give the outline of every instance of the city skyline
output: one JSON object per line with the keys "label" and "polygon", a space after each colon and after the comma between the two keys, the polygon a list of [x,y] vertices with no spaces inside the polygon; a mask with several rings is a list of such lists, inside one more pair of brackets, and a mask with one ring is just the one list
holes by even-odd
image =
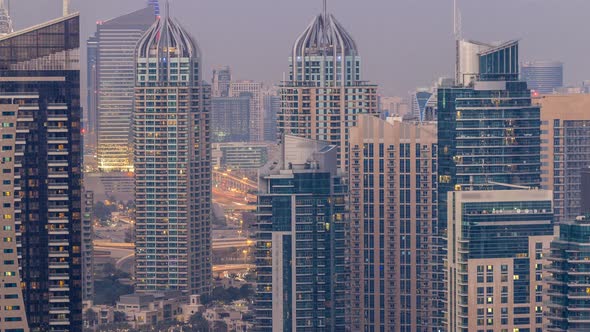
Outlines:
{"label": "city skyline", "polygon": [[[419,86],[429,86],[440,76],[453,76],[453,52],[452,1],[396,2],[377,0],[367,4],[355,6],[351,1],[329,2],[328,6],[359,42],[359,49],[363,55],[364,71],[367,79],[380,85],[382,95],[405,95]],[[284,60],[291,41],[286,37],[300,33],[300,22],[310,20],[315,12],[321,8],[321,1],[311,0],[278,3],[267,0],[260,0],[243,4],[233,4],[228,1],[204,0],[195,5],[186,0],[171,1],[172,11],[200,41],[205,52],[204,57],[205,80],[210,80],[211,70],[215,65],[231,64],[237,79],[251,79],[263,81],[267,84],[277,84],[288,69],[288,62]],[[565,62],[565,84],[574,84],[590,78],[590,68],[586,69],[577,39],[583,38],[584,30],[575,26],[583,18],[581,13],[590,10],[590,3],[582,0],[574,0],[558,4],[552,1],[538,1],[524,0],[514,1],[502,0],[488,3],[481,1],[459,1],[462,12],[462,24],[465,37],[486,40],[522,39],[522,61],[552,60]],[[97,20],[106,20],[145,6],[145,0],[120,2],[106,0],[99,3],[74,0],[71,5],[72,10],[82,10],[82,39],[89,37]],[[44,16],[29,15],[27,11],[31,0],[11,3],[12,16],[15,28],[19,29],[59,15],[61,11],[60,3],[53,0],[35,0],[35,5]],[[510,8],[507,15],[519,24],[504,24],[492,29],[486,28],[503,16],[506,8]],[[225,14],[234,23],[225,28],[209,29]],[[246,46],[251,46],[251,57],[236,56]],[[550,21],[538,19],[552,12],[555,18]],[[437,49],[438,57],[432,57],[432,49]],[[263,64],[257,61],[262,55],[266,59]],[[565,33],[569,38],[560,38]],[[408,27],[414,30],[408,34]]]}
{"label": "city skyline", "polygon": [[[8,0],[0,0],[0,253],[0,332],[170,331],[261,332],[499,332],[586,331],[590,309],[590,175],[590,74],[585,63],[571,64],[580,51],[564,47],[581,29],[560,17],[570,9],[552,5],[551,0],[421,0],[353,2],[324,0],[277,1],[181,0],[103,0],[99,6],[80,0],[11,1],[32,14],[20,17]],[[563,83],[564,67],[582,78],[576,88]],[[548,51],[541,51],[537,33]],[[32,25],[21,30],[23,20]]]}

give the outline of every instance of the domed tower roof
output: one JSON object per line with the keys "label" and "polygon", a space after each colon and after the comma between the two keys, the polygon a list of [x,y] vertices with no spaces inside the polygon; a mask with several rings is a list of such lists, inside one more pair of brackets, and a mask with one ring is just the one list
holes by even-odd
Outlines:
{"label": "domed tower roof", "polygon": [[187,58],[200,59],[201,55],[197,44],[193,39],[180,25],[167,15],[163,18],[158,18],[155,23],[151,26],[138,42],[137,49],[137,58],[144,58],[171,59],[176,58]]}
{"label": "domed tower roof", "polygon": [[[297,39],[292,49],[290,75],[292,82],[305,82],[319,86],[337,86],[351,84],[360,81],[360,59],[355,41],[334,16],[327,12],[326,0],[324,0],[324,11],[315,17],[305,30]],[[329,70],[326,68],[334,68]]]}
{"label": "domed tower roof", "polygon": [[354,56],[358,55],[357,45],[352,37],[344,28],[333,15],[327,13],[325,1],[324,3],[324,12],[316,16],[296,41],[293,48],[293,53],[295,57],[301,56],[320,55],[329,55]]}

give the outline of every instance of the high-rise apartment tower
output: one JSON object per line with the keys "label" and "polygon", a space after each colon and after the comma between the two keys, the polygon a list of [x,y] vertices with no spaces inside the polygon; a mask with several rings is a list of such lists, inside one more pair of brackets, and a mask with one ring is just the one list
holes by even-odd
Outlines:
{"label": "high-rise apartment tower", "polygon": [[403,122],[390,117],[387,121],[368,115],[360,116],[356,127],[351,128],[349,177],[350,191],[350,222],[348,244],[350,264],[350,303],[348,315],[350,331],[432,331],[434,306],[432,282],[433,274],[432,263],[436,254],[434,239],[437,204],[437,168],[436,123]]}
{"label": "high-rise apartment tower", "polygon": [[279,93],[281,100],[281,108],[278,118],[278,130],[281,135],[290,135],[330,142],[338,147],[338,157],[341,169],[346,170],[346,143],[349,139],[349,128],[355,126],[359,114],[378,114],[377,86],[362,81],[361,68],[361,59],[355,41],[335,17],[324,8],[324,12],[317,15],[295,42],[290,58],[289,75],[288,80],[281,83]]}
{"label": "high-rise apartment tower", "polygon": [[136,265],[137,291],[142,292],[177,290],[192,294],[205,294],[211,289],[211,153],[209,119],[210,97],[210,86],[201,81],[201,54],[196,42],[180,25],[167,15],[159,18],[140,40],[137,46],[134,125],[136,230]]}
{"label": "high-rise apartment tower", "polygon": [[[34,331],[82,331],[82,299],[83,289],[81,200],[82,194],[82,159],[79,52],[79,14],[72,14],[0,38],[0,104],[2,129],[2,167],[3,231],[2,294],[2,318],[1,327],[3,331],[28,331],[27,326]],[[26,322],[19,312],[26,311]]]}

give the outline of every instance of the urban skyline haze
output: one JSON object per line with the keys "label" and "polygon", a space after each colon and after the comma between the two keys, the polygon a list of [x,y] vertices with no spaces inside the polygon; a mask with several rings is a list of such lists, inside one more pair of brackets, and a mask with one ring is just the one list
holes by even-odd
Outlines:
{"label": "urban skyline haze", "polygon": [[[452,0],[375,0],[359,2],[350,0],[328,1],[329,10],[334,13],[359,44],[366,79],[379,84],[381,95],[405,95],[416,88],[429,86],[440,76],[452,76],[454,71],[453,20]],[[276,1],[267,0],[237,1],[233,0],[170,0],[172,12],[195,37],[204,52],[204,79],[210,80],[212,66],[230,64],[236,78],[258,80],[270,84],[277,84],[288,70],[287,56],[296,37],[322,8],[321,0]],[[522,39],[522,60],[552,60],[565,62],[565,84],[574,84],[590,78],[590,67],[585,66],[583,56],[590,48],[579,43],[590,31],[590,27],[579,24],[590,9],[590,2],[583,0],[556,1],[552,0],[520,0],[472,1],[459,0],[464,38],[480,40],[499,40]],[[114,0],[91,1],[71,0],[71,10],[81,11],[82,28],[81,39],[86,40],[96,29],[96,21],[109,19],[140,8],[146,4],[145,0],[118,1]],[[21,29],[61,15],[61,0],[11,0],[11,8],[15,29]],[[37,10],[30,11],[34,1]]]}

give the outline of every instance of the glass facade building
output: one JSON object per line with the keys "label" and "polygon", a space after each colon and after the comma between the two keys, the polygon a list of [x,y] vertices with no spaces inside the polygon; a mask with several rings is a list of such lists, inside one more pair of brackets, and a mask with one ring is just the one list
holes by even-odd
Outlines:
{"label": "glass facade building", "polygon": [[264,107],[264,140],[267,142],[275,142],[278,140],[277,131],[277,117],[280,111],[280,98],[273,93],[267,92],[264,97],[263,103]]}
{"label": "glass facade building", "polygon": [[232,142],[248,142],[250,139],[250,117],[251,95],[247,93],[243,93],[241,97],[220,97],[211,99],[211,138],[213,143]]}
{"label": "glass facade building", "polygon": [[590,331],[590,219],[586,216],[576,218],[573,222],[563,223],[560,227],[560,236],[551,243],[550,264],[547,269],[551,276],[548,280],[548,290],[549,298],[547,314],[548,322],[545,331],[554,332],[579,331]]}
{"label": "glass facade building", "polygon": [[446,306],[446,331],[464,332],[473,331],[520,331],[543,332],[543,309],[546,285],[543,268],[548,263],[547,259],[550,243],[554,234],[551,192],[542,190],[498,190],[496,191],[457,191],[448,193],[448,223],[449,228],[445,278],[448,295]]}
{"label": "glass facade building", "polygon": [[[155,18],[153,5],[143,9],[110,20],[98,22],[96,35],[90,38],[96,40],[96,80],[92,83],[96,82],[98,118],[97,129],[97,144],[98,166],[99,170],[104,172],[117,171],[133,171],[133,160],[131,126],[132,121],[134,94],[135,46],[142,35],[153,23]],[[94,60],[89,56],[88,61]]]}
{"label": "glass facade building", "polygon": [[195,41],[179,24],[169,17],[159,18],[140,40],[137,46],[134,124],[133,122],[135,161],[136,247],[136,292],[152,292],[172,290],[182,291],[190,295],[209,293],[212,281],[211,250],[211,181],[210,110],[210,86],[201,80],[201,54]]}
{"label": "glass facade building", "polygon": [[87,51],[87,83],[86,87],[87,93],[87,102],[83,118],[83,127],[85,130],[84,142],[86,149],[85,151],[89,153],[88,148],[92,149],[91,153],[95,154],[96,150],[98,126],[98,71],[98,38],[95,36],[91,36],[87,41],[86,47]]}
{"label": "glass facade building", "polygon": [[521,66],[521,79],[526,82],[531,90],[540,94],[549,94],[553,93],[564,85],[564,68],[563,63],[552,61],[533,61],[531,62],[524,62]]}
{"label": "glass facade building", "polygon": [[[31,331],[82,331],[82,225],[81,216],[82,178],[82,157],[79,54],[80,22],[78,14],[71,14],[0,38],[0,106],[3,131],[2,152],[3,216],[3,246],[14,243],[16,248],[5,247],[3,265],[2,289],[9,288],[3,299],[2,331],[28,331],[27,324]],[[26,311],[26,323],[22,316],[16,315],[9,320],[10,312],[20,310]],[[12,277],[19,275],[21,280],[15,283]]]}
{"label": "glass facade building", "polygon": [[258,199],[258,229],[256,241],[257,291],[255,306],[256,331],[266,332],[279,331],[291,332],[300,331],[345,331],[346,284],[345,231],[348,220],[345,205],[347,190],[337,172],[336,147],[325,143],[286,135],[283,150],[283,159],[279,162],[270,164],[261,171],[260,192]]}
{"label": "glass facade building", "polygon": [[[438,92],[438,168],[439,214],[438,227],[441,237],[439,241],[440,255],[437,261],[438,269],[442,274],[442,261],[446,256],[446,233],[451,232],[447,228],[447,193],[453,191],[521,189],[525,187],[539,188],[541,184],[541,111],[539,106],[533,103],[526,82],[518,81],[518,42],[503,43],[497,46],[474,42],[458,41],[458,80],[455,87],[439,87]],[[441,311],[445,300],[444,284],[438,283]],[[436,280],[443,280],[441,273]]]}
{"label": "glass facade building", "polygon": [[411,99],[411,107],[413,116],[421,121],[425,121],[427,116],[427,107],[432,99],[433,99],[433,93],[429,91],[425,90],[421,90],[412,94]]}

